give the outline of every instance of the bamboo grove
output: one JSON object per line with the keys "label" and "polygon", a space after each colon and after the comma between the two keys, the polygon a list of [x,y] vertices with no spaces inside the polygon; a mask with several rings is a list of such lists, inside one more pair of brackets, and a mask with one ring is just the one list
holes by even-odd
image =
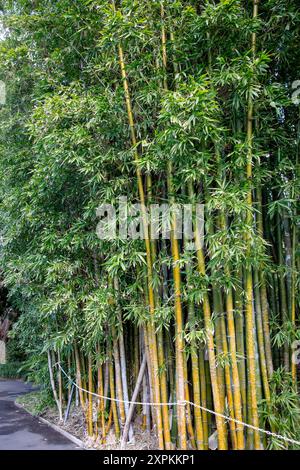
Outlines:
{"label": "bamboo grove", "polygon": [[[298,0],[122,0],[51,0],[0,1],[3,27],[0,48],[0,78],[6,85],[6,102],[0,109],[1,274],[12,304],[20,314],[11,333],[24,352],[29,375],[50,390],[62,419],[72,388],[62,369],[77,382],[87,433],[105,445],[108,434],[113,433],[122,446],[133,440],[137,427],[157,438],[157,449],[291,449],[297,446],[244,426],[242,422],[295,439],[300,437],[299,370],[297,366],[299,343],[299,215],[298,211],[300,122],[298,94],[300,75],[300,12]],[[176,219],[172,218],[169,239],[151,239],[146,209],[142,210],[142,228],[147,239],[100,240],[96,235],[97,207],[103,203],[116,204],[125,195],[130,204],[141,203],[143,207],[161,203],[204,204],[204,241],[197,234],[193,247],[175,237]],[[147,404],[133,406],[130,401]]]}

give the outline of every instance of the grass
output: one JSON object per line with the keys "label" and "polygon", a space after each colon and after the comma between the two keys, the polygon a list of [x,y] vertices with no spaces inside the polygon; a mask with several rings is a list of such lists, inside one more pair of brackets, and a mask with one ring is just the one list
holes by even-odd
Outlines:
{"label": "grass", "polygon": [[20,396],[16,399],[16,403],[17,403],[24,407],[27,411],[36,416],[40,415],[48,409],[50,409],[52,404],[49,400],[49,394],[44,390],[39,390]]}

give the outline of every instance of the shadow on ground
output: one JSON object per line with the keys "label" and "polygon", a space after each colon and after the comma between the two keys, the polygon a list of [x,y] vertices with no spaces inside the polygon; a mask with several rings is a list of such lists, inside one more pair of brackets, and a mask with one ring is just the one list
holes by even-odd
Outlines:
{"label": "shadow on ground", "polygon": [[39,421],[38,417],[33,417],[24,410],[18,408],[14,402],[17,397],[26,393],[33,391],[35,389],[30,385],[18,380],[4,380],[0,379],[0,450],[79,450],[79,448],[65,437],[45,424]]}

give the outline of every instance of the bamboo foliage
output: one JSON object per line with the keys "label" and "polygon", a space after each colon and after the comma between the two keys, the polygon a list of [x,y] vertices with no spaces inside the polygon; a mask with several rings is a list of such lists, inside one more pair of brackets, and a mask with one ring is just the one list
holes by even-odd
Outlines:
{"label": "bamboo foliage", "polygon": [[[17,316],[9,340],[16,343],[34,379],[46,385],[61,420],[76,408],[83,418],[86,435],[103,447],[112,438],[123,448],[135,444],[142,434],[154,437],[157,449],[227,450],[297,448],[254,428],[261,428],[296,439],[299,434],[299,378],[297,361],[299,333],[299,205],[299,103],[291,96],[300,77],[299,35],[300,25],[299,6],[297,0],[270,2],[162,0],[158,2],[116,1],[58,2],[1,2],[4,28],[0,51],[0,79],[7,83],[6,103],[0,109],[0,169],[1,277]],[[167,237],[154,236],[149,219],[153,205],[189,205],[194,239],[177,236],[180,224],[175,211],[171,211]],[[113,204],[119,217],[116,236],[99,239],[96,230],[99,204]],[[127,198],[128,234],[136,220],[130,211],[134,203],[140,204],[141,211],[136,238],[120,234],[123,198]],[[203,228],[196,211],[200,203],[203,208]],[[76,382],[76,394],[67,376]]]}

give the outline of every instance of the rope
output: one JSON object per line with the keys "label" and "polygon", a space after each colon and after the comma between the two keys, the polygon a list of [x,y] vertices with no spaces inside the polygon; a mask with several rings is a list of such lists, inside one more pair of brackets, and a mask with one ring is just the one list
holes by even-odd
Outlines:
{"label": "rope", "polygon": [[59,363],[56,363],[66,377],[76,388],[80,390],[96,397],[120,403],[120,402],[128,404],[140,405],[153,406],[184,406],[188,404],[192,406],[200,409],[217,417],[223,418],[228,421],[231,421],[248,428],[265,434],[269,436],[277,438],[289,443],[299,445],[300,447],[300,441],[299,441],[262,429],[236,419],[230,417],[221,413],[216,412],[207,408],[189,401],[184,400],[184,401],[162,403],[148,402],[141,402],[126,400],[120,400],[120,399],[103,396],[93,392],[91,392],[77,385],[67,374],[64,370]]}
{"label": "rope", "polygon": [[224,418],[225,419],[229,421],[232,421],[238,424],[242,425],[251,429],[268,435],[285,441],[291,443],[298,445],[300,445],[300,441],[295,440],[266,430],[261,428],[256,427],[252,425],[245,423],[241,421],[222,414],[208,409],[204,407],[188,401],[185,401],[185,403],[201,409],[202,410],[212,414],[218,417]]}

